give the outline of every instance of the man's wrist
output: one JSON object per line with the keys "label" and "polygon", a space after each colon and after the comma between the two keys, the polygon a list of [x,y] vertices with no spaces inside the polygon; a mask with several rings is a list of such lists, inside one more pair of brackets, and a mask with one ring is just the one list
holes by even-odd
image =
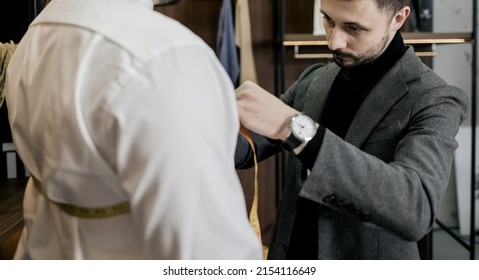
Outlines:
{"label": "man's wrist", "polygon": [[295,113],[291,115],[286,118],[281,126],[279,134],[279,140],[282,140],[280,141],[285,142],[291,133],[291,129],[290,125],[291,121],[295,116],[299,114],[297,111],[296,113]]}

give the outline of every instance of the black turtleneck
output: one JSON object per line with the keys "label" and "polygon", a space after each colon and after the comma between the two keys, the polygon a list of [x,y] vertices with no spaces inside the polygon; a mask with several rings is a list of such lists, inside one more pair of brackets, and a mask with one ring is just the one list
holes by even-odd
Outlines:
{"label": "black turtleneck", "polygon": [[[361,105],[370,91],[391,67],[400,59],[407,49],[403,43],[403,39],[399,31],[398,31],[389,45],[383,53],[375,60],[370,63],[350,68],[342,68],[336,77],[331,88],[323,114],[318,122],[320,126],[316,135],[297,156],[308,169],[311,170],[319,153],[326,128],[344,139],[349,128],[355,116]],[[319,204],[304,198],[298,197],[297,202],[297,210],[288,248],[287,259],[317,259],[318,253],[318,210]]]}

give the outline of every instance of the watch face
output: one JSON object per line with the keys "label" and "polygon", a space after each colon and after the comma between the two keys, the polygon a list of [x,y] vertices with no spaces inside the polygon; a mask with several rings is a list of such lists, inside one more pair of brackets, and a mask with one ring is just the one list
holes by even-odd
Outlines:
{"label": "watch face", "polygon": [[303,142],[311,140],[311,139],[316,133],[316,125],[314,121],[309,117],[303,114],[299,114],[292,119],[291,124],[291,130],[295,137],[302,141]]}

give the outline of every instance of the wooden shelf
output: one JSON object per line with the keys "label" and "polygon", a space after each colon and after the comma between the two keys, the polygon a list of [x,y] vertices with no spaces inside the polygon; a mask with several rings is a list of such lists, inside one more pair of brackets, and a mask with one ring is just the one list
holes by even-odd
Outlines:
{"label": "wooden shelf", "polygon": [[0,180],[0,244],[9,239],[9,238],[23,227],[23,217],[22,204],[27,178],[19,179]]}
{"label": "wooden shelf", "polygon": [[[414,45],[415,50],[417,55],[424,58],[436,56],[438,54],[430,47],[435,44],[460,44],[472,42],[473,38],[472,33],[438,33],[416,32],[404,32],[402,35],[406,45]],[[325,35],[315,35],[303,33],[287,33],[284,38],[283,45],[287,47],[294,47],[294,58],[299,59],[331,59],[332,55],[327,46],[327,41]],[[307,52],[301,52],[299,48],[309,48]]]}
{"label": "wooden shelf", "polygon": [[[473,38],[472,33],[439,33],[417,32],[403,32],[402,35],[406,44],[414,45],[421,44],[461,44],[463,43],[472,42]],[[287,33],[284,38],[283,45],[286,46],[326,46],[327,44],[326,37],[323,35],[316,36],[311,34],[303,33]]]}

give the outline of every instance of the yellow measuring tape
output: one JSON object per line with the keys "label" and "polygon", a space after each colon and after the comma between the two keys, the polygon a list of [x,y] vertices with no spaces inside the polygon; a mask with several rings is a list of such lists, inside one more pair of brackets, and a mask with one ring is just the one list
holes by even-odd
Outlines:
{"label": "yellow measuring tape", "polygon": [[68,214],[76,217],[92,219],[105,218],[116,216],[128,213],[131,210],[129,202],[123,202],[116,204],[104,207],[96,208],[90,208],[73,205],[59,202],[50,199],[44,190],[40,181],[36,178],[32,176],[33,182],[35,187],[39,193],[43,196],[51,203],[55,205],[63,211]]}
{"label": "yellow measuring tape", "polygon": [[[240,132],[245,138],[248,142],[253,152],[254,160],[254,196],[251,209],[249,214],[249,218],[250,224],[260,240],[262,242],[261,230],[258,213],[259,186],[258,181],[258,165],[256,153],[254,143],[251,136],[248,131],[245,127],[241,125]],[[265,259],[268,252],[268,248],[263,245],[263,252]]]}

